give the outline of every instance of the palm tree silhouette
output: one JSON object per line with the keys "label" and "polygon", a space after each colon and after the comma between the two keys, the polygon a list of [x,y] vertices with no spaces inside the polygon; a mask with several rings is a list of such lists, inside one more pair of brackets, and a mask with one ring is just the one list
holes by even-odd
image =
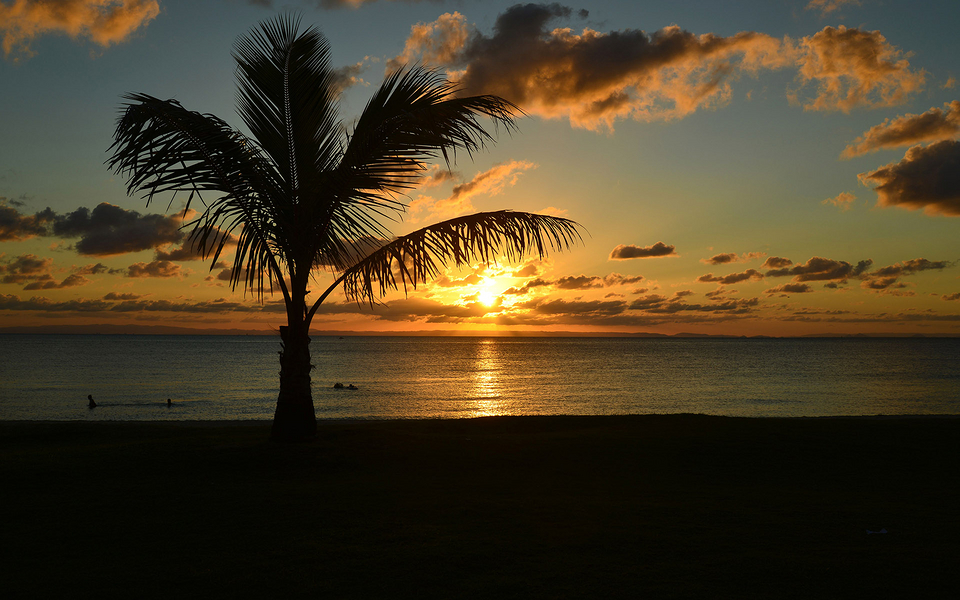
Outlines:
{"label": "palm tree silhouette", "polygon": [[[174,100],[161,100],[145,94],[126,94],[107,167],[128,178],[127,194],[142,192],[147,204],[159,193],[189,193],[184,213],[197,197],[205,207],[190,224],[189,240],[200,255],[215,264],[228,242],[237,242],[230,282],[234,290],[240,284],[263,301],[264,291],[279,288],[285,302],[287,325],[281,328],[280,387],[271,438],[292,441],[316,435],[316,420],[311,391],[309,326],[321,303],[341,284],[347,298],[371,305],[391,289],[414,287],[439,275],[441,266],[514,259],[566,249],[580,240],[579,224],[563,218],[511,211],[485,212],[441,222],[393,239],[384,221],[397,221],[407,207],[402,193],[415,187],[432,159],[455,160],[458,149],[470,155],[495,139],[477,120],[484,116],[511,132],[520,109],[495,95],[457,97],[457,87],[434,72],[418,66],[400,69],[388,75],[350,129],[338,117],[339,86],[337,72],[331,67],[327,41],[315,27],[300,31],[299,16],[282,16],[263,23],[236,43],[239,114],[253,138],[235,130],[216,116],[189,111]],[[307,301],[310,278],[323,269],[332,272],[337,279],[312,303]]]}

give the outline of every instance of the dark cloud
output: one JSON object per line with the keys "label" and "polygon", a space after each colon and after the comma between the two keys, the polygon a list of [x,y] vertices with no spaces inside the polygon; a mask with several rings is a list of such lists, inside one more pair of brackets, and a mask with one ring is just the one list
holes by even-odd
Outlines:
{"label": "dark cloud", "polygon": [[645,247],[641,247],[633,245],[619,245],[612,250],[609,257],[610,260],[623,260],[639,258],[646,258],[670,256],[676,256],[675,246],[665,244],[661,241],[651,246]]}
{"label": "dark cloud", "polygon": [[558,289],[572,290],[600,288],[604,287],[604,280],[599,277],[590,277],[582,275],[575,277],[569,276],[560,278],[552,284]]}
{"label": "dark cloud", "polygon": [[749,269],[743,272],[730,274],[725,276],[714,276],[712,273],[698,277],[697,281],[705,283],[715,282],[724,285],[733,284],[749,280],[761,280],[764,276],[762,273],[754,269]]}
{"label": "dark cloud", "polygon": [[41,258],[33,254],[25,254],[17,256],[10,260],[5,260],[0,263],[0,273],[4,274],[0,283],[11,284],[17,284],[35,280],[46,274],[54,261],[50,258]]}
{"label": "dark cloud", "polygon": [[874,171],[860,174],[858,179],[865,184],[872,184],[878,195],[878,205],[886,207],[897,206],[909,209],[923,209],[927,214],[956,216],[960,214],[960,141],[945,140],[926,146],[914,146],[907,151],[905,157],[898,163],[891,163]]}
{"label": "dark cloud", "polygon": [[605,286],[630,285],[644,280],[644,276],[624,276],[618,273],[611,273],[603,279]]}
{"label": "dark cloud", "polygon": [[923,258],[918,258],[901,262],[885,267],[879,269],[870,273],[871,276],[875,276],[884,277],[910,275],[918,272],[930,270],[941,270],[950,267],[954,264],[947,261],[933,261]]}
{"label": "dark cloud", "polygon": [[70,275],[58,283],[50,274],[45,274],[36,280],[24,286],[23,290],[35,290],[60,289],[83,286],[90,282],[89,280],[81,275],[75,273]]}
{"label": "dark cloud", "polygon": [[742,255],[738,255],[735,253],[723,253],[715,255],[708,259],[700,259],[702,263],[710,265],[719,265],[737,262],[748,262],[752,260],[763,258],[766,254],[759,252],[749,252]]}
{"label": "dark cloud", "polygon": [[711,304],[689,304],[684,301],[682,296],[677,296],[670,298],[660,295],[653,294],[637,299],[627,307],[631,310],[643,311],[650,314],[702,313],[746,314],[753,311],[759,304],[759,298],[743,299],[731,299],[719,301],[715,301]]}
{"label": "dark cloud", "polygon": [[420,61],[457,68],[465,93],[494,93],[520,105],[526,111],[548,117],[566,117],[575,125],[593,129],[610,128],[617,119],[630,118],[641,120],[680,118],[701,108],[722,105],[732,96],[729,81],[742,71],[755,72],[760,68],[778,68],[791,63],[780,40],[754,32],[742,32],[729,37],[693,34],[674,25],[650,34],[633,28],[605,33],[585,28],[579,33],[555,25],[575,14],[570,7],[554,4],[516,4],[498,16],[490,36],[471,30],[460,13],[446,14],[433,23],[414,25],[404,51],[394,63]]}
{"label": "dark cloud", "polygon": [[953,101],[945,104],[943,109],[935,107],[919,115],[909,114],[893,119],[886,119],[882,124],[874,126],[845,148],[841,154],[841,158],[850,158],[882,149],[916,144],[922,142],[928,142],[952,139],[960,135],[960,101]]}
{"label": "dark cloud", "polygon": [[941,295],[941,299],[945,301],[956,301],[960,300],[960,292],[948,295]]}
{"label": "dark cloud", "polygon": [[769,257],[763,264],[760,268],[771,269],[780,269],[791,265],[794,263],[790,259],[779,257]]}
{"label": "dark cloud", "polygon": [[589,301],[575,300],[569,301],[561,299],[538,299],[523,303],[519,306],[535,314],[546,315],[569,314],[602,316],[600,315],[613,315],[622,313],[626,308],[626,304],[619,300],[601,300]]}
{"label": "dark cloud", "polygon": [[[47,224],[53,221],[56,214],[49,208],[31,215],[24,215],[13,206],[8,206],[8,200],[0,197],[0,241],[19,241],[33,237],[47,235]],[[9,202],[11,204],[18,205],[21,203]]]}
{"label": "dark cloud", "polygon": [[706,264],[717,265],[730,263],[736,261],[738,255],[734,253],[721,253],[723,254],[718,254],[708,259],[704,259],[700,260]]}
{"label": "dark cloud", "polygon": [[157,249],[155,253],[155,260],[178,261],[182,262],[199,260],[203,257],[190,245],[186,244],[182,246],[169,248],[168,251]]}
{"label": "dark cloud", "polygon": [[82,207],[71,213],[57,217],[53,224],[53,235],[65,238],[81,238],[75,245],[77,252],[83,255],[107,256],[146,250],[173,243],[179,243],[184,237],[179,228],[181,224],[180,217],[155,214],[142,215],[137,212],[106,203],[101,203],[91,211]]}
{"label": "dark cloud", "polygon": [[[518,104],[527,112],[549,118],[567,118],[574,126],[611,130],[618,119],[657,120],[680,118],[702,109],[724,105],[733,97],[731,82],[743,74],[790,67],[798,69],[800,88],[789,93],[790,99],[810,110],[848,110],[861,106],[888,106],[899,104],[922,87],[926,74],[912,70],[904,53],[888,43],[878,31],[827,27],[814,35],[797,40],[748,31],[725,37],[707,33],[698,35],[672,25],[650,34],[636,29],[623,29],[606,33],[586,28],[578,33],[560,24],[574,15],[570,7],[554,4],[516,4],[499,15],[489,36],[472,29],[460,13],[445,13],[435,22],[414,25],[402,55],[390,62],[393,67],[404,62],[421,62],[446,66],[458,75],[465,93],[493,93]],[[806,98],[800,99],[801,88],[812,90]]]}
{"label": "dark cloud", "polygon": [[105,265],[101,263],[95,263],[97,264],[88,265],[75,269],[74,272],[78,274],[85,275],[95,275],[105,273],[109,271],[109,268]]}
{"label": "dark cloud", "polygon": [[181,277],[186,275],[181,266],[165,259],[148,263],[140,262],[135,263],[129,266],[126,272],[126,276],[132,278],[160,278]]}
{"label": "dark cloud", "polygon": [[143,295],[130,293],[121,293],[111,292],[103,296],[104,300],[122,301],[129,300],[137,300],[143,297]]}
{"label": "dark cloud", "polygon": [[776,294],[788,294],[809,293],[814,291],[808,284],[802,283],[796,283],[794,284],[786,284],[765,290],[764,293],[773,295]]}
{"label": "dark cloud", "polygon": [[872,260],[861,261],[855,266],[845,261],[839,261],[818,257],[813,257],[805,263],[786,268],[770,270],[765,273],[765,277],[773,277],[794,276],[796,282],[843,280],[853,277],[857,277],[864,273],[872,264]]}
{"label": "dark cloud", "polygon": [[860,286],[864,289],[873,290],[882,290],[904,288],[907,286],[903,283],[899,283],[897,277],[877,277],[862,281]]}
{"label": "dark cloud", "polygon": [[43,297],[33,297],[28,300],[21,300],[19,296],[13,295],[0,295],[0,310],[19,311],[62,312],[97,312],[109,310],[114,304],[100,300],[89,300],[79,299],[55,302]]}

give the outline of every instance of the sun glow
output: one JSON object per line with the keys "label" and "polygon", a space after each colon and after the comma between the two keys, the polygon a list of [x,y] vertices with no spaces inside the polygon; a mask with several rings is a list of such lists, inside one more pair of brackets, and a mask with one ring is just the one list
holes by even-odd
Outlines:
{"label": "sun glow", "polygon": [[481,284],[480,288],[477,293],[477,302],[483,305],[491,308],[498,305],[499,295],[493,288],[497,283],[494,277],[487,277]]}

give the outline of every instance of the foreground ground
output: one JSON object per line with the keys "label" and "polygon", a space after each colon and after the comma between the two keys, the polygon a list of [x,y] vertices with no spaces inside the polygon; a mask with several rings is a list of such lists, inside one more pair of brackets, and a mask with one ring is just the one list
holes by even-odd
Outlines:
{"label": "foreground ground", "polygon": [[3,513],[4,597],[399,598],[722,597],[955,597],[960,554],[960,418],[742,419],[678,415],[631,417],[534,417],[444,421],[321,422],[319,440],[302,446],[267,443],[269,424],[0,423],[0,509]]}

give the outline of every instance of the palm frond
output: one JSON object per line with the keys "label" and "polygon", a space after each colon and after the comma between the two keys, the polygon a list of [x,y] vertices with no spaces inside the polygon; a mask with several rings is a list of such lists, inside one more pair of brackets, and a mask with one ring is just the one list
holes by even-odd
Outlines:
{"label": "palm frond", "polygon": [[399,195],[415,186],[430,161],[441,156],[449,163],[459,149],[471,154],[495,139],[479,120],[484,117],[492,118],[495,126],[503,126],[509,131],[516,128],[515,117],[523,112],[514,105],[496,96],[456,97],[456,86],[435,72],[421,67],[399,70],[388,76],[369,102],[356,124],[338,167],[322,180],[324,190],[316,195],[318,202],[312,206],[315,222],[324,224],[317,237],[329,243],[318,247],[326,256],[317,255],[315,262],[332,265],[341,270],[349,266],[349,252],[344,254],[336,244],[336,240],[352,240],[370,236],[385,237],[389,234],[382,221],[396,219],[407,207]]}
{"label": "palm frond", "polygon": [[464,216],[434,224],[391,241],[348,269],[318,299],[310,312],[311,316],[333,289],[342,284],[347,297],[358,302],[372,303],[391,289],[414,287],[439,276],[443,266],[451,265],[459,267],[476,262],[494,262],[501,256],[513,263],[529,255],[545,256],[550,251],[560,251],[582,241],[581,226],[574,221],[558,217],[505,210]]}
{"label": "palm frond", "polygon": [[302,188],[316,188],[315,175],[334,167],[339,157],[342,133],[336,102],[336,74],[330,65],[329,43],[314,26],[299,32],[299,17],[281,16],[276,19],[262,22],[258,28],[238,40],[233,55],[237,62],[238,98],[239,114],[262,148],[273,160],[284,183],[287,194],[297,200]]}
{"label": "palm frond", "polygon": [[161,100],[145,94],[131,94],[124,97],[131,101],[123,106],[110,150],[114,152],[107,162],[109,168],[126,177],[128,194],[142,192],[148,204],[158,194],[188,193],[185,209],[189,209],[195,197],[203,202],[203,194],[208,192],[215,196],[198,218],[186,226],[193,228],[189,238],[204,258],[212,255],[212,263],[217,261],[231,235],[238,234],[239,242],[235,257],[233,287],[240,283],[241,273],[248,273],[244,285],[262,294],[266,284],[271,287],[276,279],[284,286],[275,254],[283,255],[284,239],[278,234],[276,200],[283,197],[278,188],[273,167],[260,153],[256,145],[217,117],[186,110],[176,100]]}

